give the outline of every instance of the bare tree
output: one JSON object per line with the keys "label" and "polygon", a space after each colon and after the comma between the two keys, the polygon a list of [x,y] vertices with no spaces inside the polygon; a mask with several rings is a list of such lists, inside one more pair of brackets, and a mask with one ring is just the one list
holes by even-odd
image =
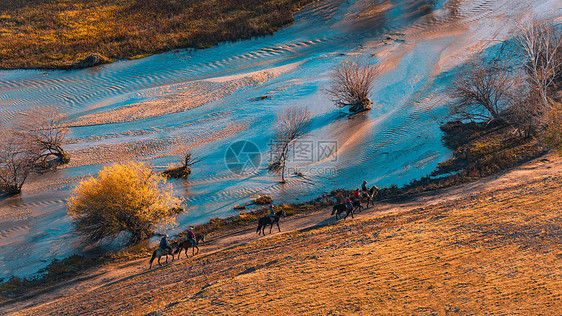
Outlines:
{"label": "bare tree", "polygon": [[53,156],[57,158],[61,164],[69,163],[70,159],[69,155],[63,150],[63,144],[69,129],[62,124],[66,118],[63,114],[53,108],[46,107],[37,109],[22,114],[15,124],[15,130],[30,141],[36,144],[37,151],[37,161],[45,164],[48,158]]}
{"label": "bare tree", "polygon": [[55,110],[48,108],[43,108],[30,111],[19,116],[8,126],[3,127],[0,132],[3,137],[0,147],[0,190],[12,194],[20,193],[23,185],[26,180],[31,173],[37,170],[40,165],[45,166],[48,158],[52,156],[57,157],[60,163],[68,163],[69,157],[65,152],[62,147],[68,128],[63,126],[64,116]]}
{"label": "bare tree", "polygon": [[33,172],[36,159],[36,153],[37,149],[34,143],[28,142],[30,140],[9,129],[1,128],[0,133],[3,138],[0,144],[0,191],[6,192],[10,194],[17,194],[21,192],[21,189],[28,176]]}
{"label": "bare tree", "polygon": [[290,146],[293,141],[305,135],[308,131],[310,123],[310,113],[306,108],[298,107],[289,107],[277,116],[277,124],[276,133],[272,141],[272,155],[273,161],[269,164],[268,169],[271,172],[275,172],[280,173],[282,178],[281,182],[285,183],[284,173],[285,173],[286,162],[290,151]]}
{"label": "bare tree", "polygon": [[331,85],[327,90],[328,94],[332,97],[333,102],[338,106],[343,108],[349,106],[350,112],[356,112],[369,109],[371,108],[372,103],[368,96],[370,94],[372,84],[377,74],[376,68],[358,59],[348,59],[337,66],[332,75],[332,81]]}
{"label": "bare tree", "polygon": [[508,107],[512,100],[512,94],[511,89],[513,85],[513,79],[509,72],[501,65],[495,61],[487,62],[480,60],[469,63],[463,71],[459,72],[454,83],[454,87],[451,91],[454,101],[449,105],[450,114],[464,120],[484,120],[497,119],[501,117],[502,111]]}
{"label": "bare tree", "polygon": [[540,99],[535,90],[523,89],[514,94],[512,105],[504,111],[505,118],[517,128],[521,136],[525,137],[529,137],[533,135],[544,126],[545,122]]}
{"label": "bare tree", "polygon": [[191,151],[188,149],[184,149],[179,155],[180,160],[181,160],[183,168],[184,167],[190,167],[194,162]]}
{"label": "bare tree", "polygon": [[516,43],[523,49],[526,59],[524,66],[526,72],[528,76],[528,80],[533,90],[536,90],[543,106],[547,112],[550,102],[548,95],[548,89],[554,84],[556,79],[560,78],[562,70],[562,29],[550,20],[542,20],[532,19],[528,24],[521,27],[516,39]]}

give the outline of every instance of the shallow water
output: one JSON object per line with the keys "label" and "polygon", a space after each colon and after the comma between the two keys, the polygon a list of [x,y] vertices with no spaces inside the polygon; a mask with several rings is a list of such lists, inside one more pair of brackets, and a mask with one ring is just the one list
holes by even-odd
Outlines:
{"label": "shallow water", "polygon": [[[69,115],[71,128],[69,149],[72,163],[57,172],[29,179],[21,196],[0,200],[0,275],[30,275],[52,260],[83,251],[66,215],[65,201],[78,181],[111,162],[130,159],[145,159],[159,169],[176,162],[175,152],[180,145],[187,145],[202,162],[196,165],[188,181],[173,181],[177,193],[185,199],[187,211],[178,218],[179,226],[166,232],[178,232],[190,224],[205,222],[211,217],[234,215],[233,206],[244,203],[261,194],[270,194],[276,203],[307,200],[336,188],[357,188],[363,179],[379,186],[394,184],[401,185],[428,174],[451,154],[442,144],[439,124],[446,120],[445,90],[454,68],[479,50],[507,37],[506,25],[515,25],[522,11],[555,6],[555,1],[498,1],[362,1],[332,1],[317,2],[298,13],[294,24],[270,36],[224,44],[205,50],[183,50],[78,71],[0,71],[0,123],[7,124],[17,113],[36,106],[56,106]],[[373,85],[374,108],[349,120],[325,95],[331,69],[349,56],[360,56],[383,69]],[[299,160],[288,165],[304,173],[303,178],[289,174],[286,185],[279,184],[279,177],[266,173],[269,145],[276,114],[292,105],[307,106],[312,115],[312,131],[300,143]],[[258,169],[243,175],[232,173],[225,162],[225,153],[229,144],[245,139],[256,144],[261,154],[261,163]],[[319,149],[336,149],[336,156],[318,157]]]}

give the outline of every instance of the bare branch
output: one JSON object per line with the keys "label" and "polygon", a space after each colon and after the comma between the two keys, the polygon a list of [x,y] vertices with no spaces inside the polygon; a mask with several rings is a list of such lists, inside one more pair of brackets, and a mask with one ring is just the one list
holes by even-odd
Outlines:
{"label": "bare branch", "polygon": [[0,128],[0,135],[3,135],[3,139],[0,143],[0,190],[12,194],[20,193],[23,185],[27,178],[32,172],[34,168],[34,163],[36,159],[36,148],[33,143],[11,129]]}
{"label": "bare branch", "polygon": [[280,172],[282,177],[282,182],[285,182],[284,175],[284,171],[290,148],[291,142],[303,136],[308,132],[310,123],[310,113],[306,108],[290,107],[278,115],[276,133],[273,140],[272,156],[273,160],[268,168],[270,172]]}
{"label": "bare branch", "polygon": [[485,62],[481,59],[470,63],[458,74],[454,83],[454,87],[451,91],[454,102],[450,104],[450,114],[464,120],[484,120],[497,119],[501,118],[502,112],[508,107],[512,100],[512,93],[511,89],[514,85],[513,78],[504,66],[497,61]]}
{"label": "bare branch", "polygon": [[351,106],[350,111],[354,112],[366,109],[370,109],[372,103],[368,96],[372,90],[371,86],[377,74],[376,68],[357,59],[353,60],[348,59],[337,66],[332,75],[332,84],[327,90],[333,101],[337,106],[342,107]]}
{"label": "bare branch", "polygon": [[30,141],[36,143],[38,147],[37,157],[45,159],[48,156],[54,156],[58,158],[60,163],[66,164],[71,160],[63,148],[65,138],[68,132],[68,128],[62,125],[66,118],[64,115],[55,109],[47,107],[35,109],[21,115],[14,124],[15,130]]}
{"label": "bare branch", "polygon": [[525,70],[528,75],[528,80],[531,85],[533,90],[536,90],[546,111],[551,103],[548,96],[548,90],[554,83],[556,79],[561,77],[562,73],[562,31],[560,26],[555,25],[554,21],[548,20],[543,20],[533,19],[525,25],[522,25],[516,37],[516,42],[523,50],[526,56]]}

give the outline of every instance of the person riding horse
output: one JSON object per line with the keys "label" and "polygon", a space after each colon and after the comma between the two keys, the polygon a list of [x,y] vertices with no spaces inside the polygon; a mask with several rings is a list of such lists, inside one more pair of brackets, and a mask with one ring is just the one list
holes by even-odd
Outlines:
{"label": "person riding horse", "polygon": [[159,247],[160,248],[164,250],[167,250],[170,254],[172,253],[172,249],[169,244],[167,238],[170,236],[166,235],[161,239]]}
{"label": "person riding horse", "polygon": [[345,200],[344,204],[345,204],[348,210],[351,210],[353,208],[351,200],[349,197],[346,197]]}
{"label": "person riding horse", "polygon": [[353,200],[356,201],[360,200],[361,196],[361,194],[359,190],[360,189],[356,189],[353,193]]}
{"label": "person riding horse", "polygon": [[367,187],[367,182],[368,181],[364,180],[361,186],[361,189],[363,193],[365,193],[369,191],[369,189]]}
{"label": "person riding horse", "polygon": [[194,228],[194,226],[192,225],[190,225],[188,230],[186,234],[186,238],[191,241],[192,241],[192,244],[196,244],[195,239],[196,241],[195,233],[193,232]]}
{"label": "person riding horse", "polygon": [[269,216],[271,216],[275,215],[274,208],[272,204],[269,205],[269,209],[270,213]]}
{"label": "person riding horse", "polygon": [[270,224],[270,234],[274,224],[276,224],[278,228],[278,229],[280,233],[279,220],[280,218],[285,216],[285,213],[283,209],[280,210],[272,215],[267,215],[259,219],[258,224],[257,230],[255,231],[259,234],[257,235],[263,234],[265,237],[265,227]]}
{"label": "person riding horse", "polygon": [[371,203],[374,205],[375,198],[380,190],[376,185],[374,185],[367,191],[363,191],[361,199],[364,200],[366,200],[367,204],[366,207],[369,207],[369,203]]}

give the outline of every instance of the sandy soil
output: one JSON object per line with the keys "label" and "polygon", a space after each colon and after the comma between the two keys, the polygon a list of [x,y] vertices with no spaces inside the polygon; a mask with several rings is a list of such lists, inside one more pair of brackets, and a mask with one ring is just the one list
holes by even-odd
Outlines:
{"label": "sandy soil", "polygon": [[502,175],[393,203],[380,203],[356,215],[354,219],[336,221],[324,210],[282,219],[282,232],[259,238],[252,227],[222,232],[208,236],[198,255],[187,260],[183,258],[149,270],[146,259],[92,269],[78,278],[12,302],[3,302],[3,313],[18,315],[75,314],[102,315],[109,313],[136,315],[164,315],[217,313],[222,314],[267,314],[296,311],[306,314],[349,314],[396,313],[438,315],[451,313],[546,314],[559,310],[562,280],[560,266],[562,258],[560,210],[562,157],[550,154]]}
{"label": "sandy soil", "polygon": [[238,90],[261,84],[276,77],[286,71],[290,70],[295,67],[278,67],[265,71],[261,71],[230,77],[223,77],[197,81],[181,84],[176,84],[171,87],[159,87],[157,92],[149,91],[149,95],[153,94],[158,96],[151,100],[132,104],[115,109],[100,112],[83,116],[67,124],[72,127],[128,122],[139,120],[144,120],[169,114],[187,111],[222,99]]}

